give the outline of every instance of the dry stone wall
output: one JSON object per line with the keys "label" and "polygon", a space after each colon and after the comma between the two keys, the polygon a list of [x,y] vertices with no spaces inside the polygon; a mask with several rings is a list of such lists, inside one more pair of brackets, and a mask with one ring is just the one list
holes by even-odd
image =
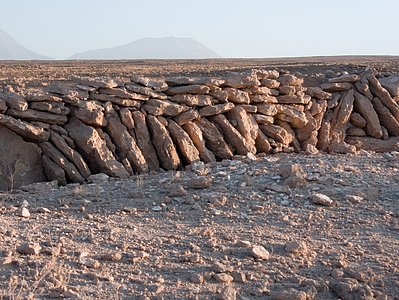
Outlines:
{"label": "dry stone wall", "polygon": [[[254,70],[248,73],[233,73],[222,78],[199,77],[193,78],[182,76],[158,80],[135,75],[127,82],[106,78],[87,78],[77,77],[72,81],[53,81],[40,88],[26,88],[13,85],[5,86],[0,94],[0,130],[1,135],[0,151],[11,153],[20,151],[6,138],[5,129],[22,138],[29,147],[36,149],[36,156],[40,158],[39,167],[34,164],[37,175],[29,177],[31,181],[43,180],[43,173],[48,180],[57,180],[61,184],[86,181],[91,174],[102,173],[123,178],[135,174],[153,171],[178,169],[200,160],[206,163],[218,160],[230,159],[235,155],[253,155],[261,153],[298,152],[316,153],[322,151],[341,153],[354,153],[358,150],[389,151],[399,150],[399,77],[392,74],[378,74],[375,70],[367,69],[361,74],[341,74],[337,77],[326,77],[320,86],[305,87],[303,78],[273,70]],[[6,188],[5,183],[10,174],[8,165],[13,163],[4,157],[0,169],[0,188]],[[26,168],[14,172],[30,174]],[[22,178],[15,185],[26,183]],[[32,158],[25,154],[20,160]]]}

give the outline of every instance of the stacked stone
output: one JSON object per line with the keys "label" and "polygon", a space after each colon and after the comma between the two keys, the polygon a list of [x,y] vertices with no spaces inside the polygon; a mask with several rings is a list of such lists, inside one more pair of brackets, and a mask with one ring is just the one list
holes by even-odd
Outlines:
{"label": "stacked stone", "polygon": [[327,79],[321,86],[324,91],[333,93],[333,97],[328,102],[328,112],[323,116],[322,125],[318,133],[319,138],[317,148],[324,151],[343,153],[354,153],[360,149],[382,152],[396,150],[398,145],[399,127],[399,107],[398,103],[399,99],[399,77],[392,74],[377,74],[375,70],[367,69],[360,74],[342,74],[341,76]]}
{"label": "stacked stone", "polygon": [[207,77],[193,78],[182,76],[158,80],[134,75],[128,82],[106,78],[87,78],[77,77],[72,81],[65,82],[55,81],[42,88],[15,90],[7,85],[0,94],[0,124],[15,132],[27,141],[36,143],[41,149],[42,164],[47,180],[57,180],[61,185],[70,182],[84,182],[91,174],[102,173],[121,178],[151,171],[178,169],[199,160],[207,162],[231,158],[235,155],[300,151],[314,153],[318,150],[343,153],[355,152],[356,148],[380,151],[389,151],[397,148],[397,138],[391,138],[399,135],[398,77],[390,76],[377,78],[375,72],[368,70],[361,74],[348,74],[328,79],[319,87],[304,87],[302,78],[273,70],[254,70],[248,73],[233,73],[221,79]]}

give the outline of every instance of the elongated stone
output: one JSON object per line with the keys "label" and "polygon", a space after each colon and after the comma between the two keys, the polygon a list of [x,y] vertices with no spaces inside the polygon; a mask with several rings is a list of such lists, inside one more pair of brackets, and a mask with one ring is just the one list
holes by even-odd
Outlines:
{"label": "elongated stone", "polygon": [[224,115],[220,114],[210,118],[211,121],[218,125],[222,132],[225,140],[230,144],[237,154],[242,155],[246,155],[255,151],[248,143],[239,132],[236,128],[235,129]]}
{"label": "elongated stone", "polygon": [[43,154],[42,159],[43,171],[48,181],[50,181],[57,180],[60,185],[66,185],[67,183],[65,172],[63,169],[54,162],[47,156]]}
{"label": "elongated stone", "polygon": [[332,139],[336,142],[343,142],[345,139],[346,129],[349,122],[351,113],[352,113],[354,100],[354,90],[352,89],[346,93],[342,95],[340,104],[336,109],[335,113],[332,120],[332,127],[331,133]]}
{"label": "elongated stone", "polygon": [[212,105],[215,101],[215,100],[212,96],[208,95],[199,95],[183,94],[174,95],[171,99],[172,102],[175,102],[181,104],[185,104],[191,107],[196,106],[205,106]]}
{"label": "elongated stone", "polygon": [[31,109],[52,113],[54,114],[67,115],[70,113],[70,109],[67,107],[65,107],[64,103],[54,102],[31,102],[30,107]]}
{"label": "elongated stone", "polygon": [[24,97],[16,93],[10,92],[0,92],[0,99],[4,101],[10,109],[11,108],[20,111],[24,111],[28,109],[28,103]]}
{"label": "elongated stone", "polygon": [[155,116],[168,116],[173,117],[178,115],[184,111],[185,111],[185,107],[167,100],[151,99],[150,99],[143,105],[143,109],[148,113]]}
{"label": "elongated stone", "polygon": [[0,124],[8,128],[21,136],[29,141],[40,142],[44,142],[49,140],[50,134],[49,132],[44,130],[43,128],[39,127],[33,125],[6,115],[0,114]]}
{"label": "elongated stone", "polygon": [[137,145],[135,140],[129,133],[126,127],[122,124],[120,119],[117,113],[114,109],[107,110],[106,116],[108,123],[106,127],[107,131],[117,148],[117,151],[122,159],[127,158],[136,173],[146,173],[149,171],[148,166],[144,157],[141,151]]}
{"label": "elongated stone", "polygon": [[190,164],[196,161],[200,160],[199,153],[193,142],[190,137],[176,122],[172,120],[168,120],[168,130],[170,134],[172,139],[177,147],[180,153],[183,158],[183,160],[186,164]]}
{"label": "elongated stone", "polygon": [[174,118],[174,119],[179,126],[184,125],[184,124],[194,120],[198,119],[200,116],[197,110],[191,109],[189,109],[189,110],[180,114]]}
{"label": "elongated stone", "polygon": [[202,117],[212,116],[226,112],[234,108],[235,106],[233,103],[229,102],[221,104],[220,104],[202,107],[199,111],[199,115]]}
{"label": "elongated stone", "polygon": [[354,97],[355,95],[354,108],[355,110],[360,113],[362,117],[366,120],[366,132],[372,137],[377,138],[381,138],[383,134],[379,118],[370,99],[363,95],[355,91]]}
{"label": "elongated stone", "polygon": [[51,130],[50,135],[50,139],[52,143],[56,146],[58,150],[62,152],[63,155],[71,162],[75,165],[81,175],[86,179],[91,175],[91,174],[90,170],[88,166],[81,155],[74,149],[70,147],[64,139],[63,137],[62,137],[57,133]]}
{"label": "elongated stone", "polygon": [[259,125],[260,128],[265,135],[271,138],[277,142],[287,146],[294,140],[294,136],[282,127],[275,125]]}
{"label": "elongated stone", "polygon": [[391,137],[391,138],[387,140],[377,139],[369,137],[352,137],[352,136],[346,138],[346,142],[356,147],[356,149],[360,150],[362,149],[368,151],[382,152],[386,152],[399,151],[399,137]]}
{"label": "elongated stone", "polygon": [[105,141],[100,136],[97,130],[85,124],[75,117],[71,117],[65,127],[68,131],[69,136],[74,140],[78,151],[82,155],[94,174],[99,173],[105,173],[110,176],[124,178],[128,177],[129,174],[121,163],[117,161],[112,153],[108,148]]}
{"label": "elongated stone", "polygon": [[206,163],[216,161],[215,155],[208,149],[207,149],[203,135],[201,130],[198,125],[191,121],[186,123],[182,126],[189,136],[197,149],[199,152],[200,160]]}
{"label": "elongated stone", "polygon": [[43,142],[45,143],[40,143],[39,146],[42,150],[44,155],[48,156],[49,158],[65,171],[68,180],[72,182],[79,183],[83,183],[85,180],[76,168],[75,165],[68,161],[62,153],[53,145],[49,142]]}
{"label": "elongated stone", "polygon": [[208,87],[204,85],[185,85],[187,86],[183,86],[169,87],[169,89],[165,92],[169,95],[186,94],[188,94],[203,95],[208,94],[210,90],[209,87]]}
{"label": "elongated stone", "polygon": [[387,108],[377,96],[373,100],[373,105],[379,117],[379,122],[380,120],[381,125],[385,127],[391,135],[395,136],[399,136],[399,123],[388,108]]}
{"label": "elongated stone", "polygon": [[258,153],[264,153],[268,154],[272,152],[272,148],[269,141],[268,140],[267,136],[262,132],[260,128],[259,128],[257,137],[255,143],[257,150]]}
{"label": "elongated stone", "polygon": [[66,115],[60,115],[47,112],[39,111],[31,109],[29,109],[22,111],[17,110],[13,109],[7,109],[7,114],[13,117],[19,118],[25,120],[42,122],[50,124],[61,125],[65,124],[68,120]]}
{"label": "elongated stone", "polygon": [[233,155],[232,151],[225,141],[222,134],[216,127],[213,123],[204,118],[203,118],[195,122],[201,130],[204,138],[206,142],[206,146],[212,151],[216,158],[221,160],[224,159],[230,159]]}
{"label": "elongated stone", "polygon": [[180,165],[180,160],[173,142],[165,126],[154,116],[148,114],[147,119],[147,123],[151,134],[152,140],[162,166],[166,169],[169,170],[177,169]]}
{"label": "elongated stone", "polygon": [[121,108],[119,111],[120,118],[123,125],[127,127],[129,129],[133,129],[135,128],[134,119],[133,119],[131,111],[127,108]]}
{"label": "elongated stone", "polygon": [[150,133],[147,126],[146,118],[145,114],[139,111],[131,112],[135,125],[135,129],[137,144],[141,151],[144,156],[147,163],[150,171],[159,171],[159,163],[156,151],[153,144],[152,145]]}

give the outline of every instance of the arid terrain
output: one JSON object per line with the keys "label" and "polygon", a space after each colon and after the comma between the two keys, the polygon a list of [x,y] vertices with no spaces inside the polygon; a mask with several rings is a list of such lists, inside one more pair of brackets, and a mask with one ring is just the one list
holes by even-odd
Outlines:
{"label": "arid terrain", "polygon": [[[250,155],[208,164],[196,163],[183,170],[140,175],[121,180],[98,176],[90,184],[59,186],[55,183],[38,183],[9,192],[0,192],[0,299],[41,299],[60,298],[83,299],[304,299],[399,299],[399,172],[399,152],[379,154],[360,150],[356,155],[301,154]],[[310,75],[309,82],[327,70],[357,72],[370,65],[381,71],[399,72],[399,57],[319,57],[321,58],[178,61],[0,62],[0,83],[13,81],[33,85],[53,79],[64,79],[73,76],[105,76],[129,78],[133,73],[152,76],[219,74],[256,68],[275,69]]]}

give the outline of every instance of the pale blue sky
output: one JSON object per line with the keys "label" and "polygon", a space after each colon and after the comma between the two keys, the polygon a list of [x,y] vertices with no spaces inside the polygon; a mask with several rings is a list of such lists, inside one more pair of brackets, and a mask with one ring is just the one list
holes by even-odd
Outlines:
{"label": "pale blue sky", "polygon": [[179,0],[17,0],[0,0],[0,27],[26,47],[40,54],[61,59],[68,57],[77,52],[120,45],[145,37],[161,37],[170,36],[195,38],[224,57],[264,57],[330,55],[359,55],[376,54],[399,55],[399,29],[398,22],[399,0],[241,0],[203,0],[199,1]]}

